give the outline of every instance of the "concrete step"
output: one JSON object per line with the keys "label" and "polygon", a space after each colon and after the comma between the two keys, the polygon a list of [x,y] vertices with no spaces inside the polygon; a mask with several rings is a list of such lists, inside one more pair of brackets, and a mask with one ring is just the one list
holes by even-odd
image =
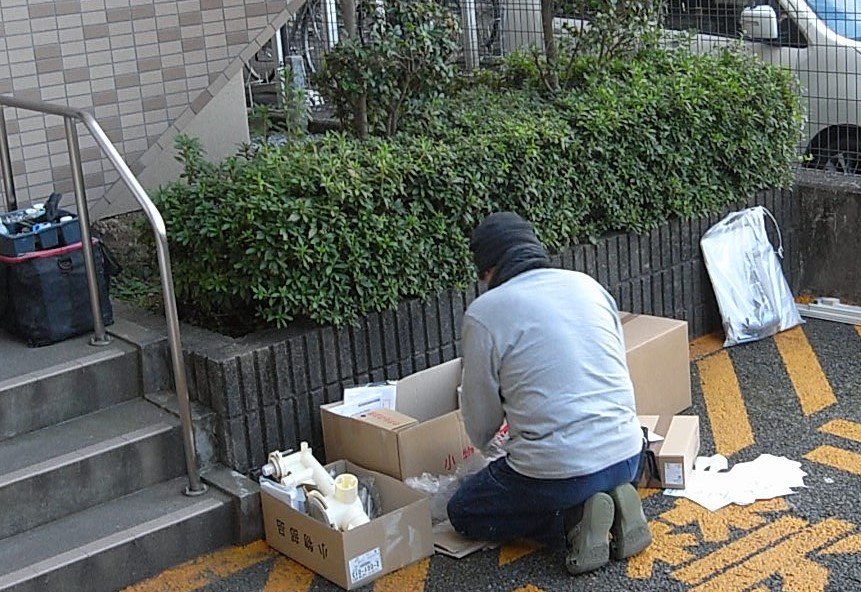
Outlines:
{"label": "concrete step", "polygon": [[0,508],[15,509],[0,513],[0,538],[9,537],[55,520],[185,473],[181,428],[178,418],[143,399],[138,398],[52,426],[0,441]]}
{"label": "concrete step", "polygon": [[97,347],[88,344],[89,336],[84,335],[54,345],[31,349],[0,331],[0,350],[3,354],[0,363],[0,441],[33,431],[131,399],[141,396],[140,355],[137,347],[121,339],[114,339],[109,345]]}
{"label": "concrete step", "polygon": [[[188,482],[186,477],[177,477],[4,539],[0,539],[0,592],[107,592],[121,589],[195,557],[233,543],[235,527],[235,501],[216,487],[211,487],[201,496],[189,497],[182,494]],[[60,480],[48,484],[55,490],[73,494],[67,484]]]}

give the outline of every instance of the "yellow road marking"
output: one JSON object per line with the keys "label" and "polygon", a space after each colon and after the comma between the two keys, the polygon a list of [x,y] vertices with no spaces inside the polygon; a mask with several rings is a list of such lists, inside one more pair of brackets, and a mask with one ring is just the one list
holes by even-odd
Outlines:
{"label": "yellow road marking", "polygon": [[713,512],[694,502],[684,499],[678,500],[673,508],[661,514],[660,518],[676,526],[686,526],[692,524],[697,524],[702,535],[703,540],[709,542],[719,542],[729,540],[732,528],[748,531],[762,525],[767,521],[759,514],[785,511],[789,508],[787,502],[779,497],[769,500],[761,500],[747,506],[730,505]]}
{"label": "yellow road marking", "polygon": [[852,473],[857,475],[861,475],[861,456],[857,453],[831,446],[825,445],[818,447],[805,455],[805,459]]}
{"label": "yellow road marking", "polygon": [[[734,564],[763,550],[768,548],[778,541],[790,535],[801,531],[808,524],[804,520],[793,517],[784,517],[775,522],[766,525],[741,539],[723,547],[701,559],[673,572],[672,576],[677,579],[688,584],[694,584],[705,580],[722,571],[726,566]],[[748,586],[738,586],[724,589],[742,590]]]}
{"label": "yellow road marking", "polygon": [[727,590],[745,590],[762,582],[774,575],[779,575],[782,580],[782,589],[787,592],[824,592],[830,570],[806,558],[808,554],[832,540],[839,538],[855,527],[851,524],[834,518],[829,518],[792,536],[785,541],[749,559],[743,563],[733,567],[690,591],[693,592],[723,592]]}
{"label": "yellow road marking", "polygon": [[672,526],[653,520],[649,526],[654,541],[644,551],[628,560],[626,573],[629,578],[636,579],[646,579],[652,577],[655,563],[661,562],[674,566],[680,565],[696,557],[688,548],[697,546],[698,542],[695,535],[688,533],[672,534]]}
{"label": "yellow road marking", "polygon": [[691,361],[695,361],[701,358],[705,357],[723,349],[723,343],[725,338],[723,333],[718,332],[705,335],[695,339],[689,343],[689,356]]}
{"label": "yellow road marking", "polygon": [[811,415],[837,402],[836,398],[831,387],[826,378],[816,355],[809,343],[801,326],[797,326],[789,330],[774,335],[774,341],[781,356],[800,403],[805,416]]}
{"label": "yellow road marking", "polygon": [[501,547],[499,554],[498,562],[499,566],[506,565],[515,561],[534,552],[542,546],[529,541],[518,541],[518,542],[506,544]]}
{"label": "yellow road marking", "polygon": [[543,590],[531,584],[528,584],[528,585],[518,588],[512,591],[513,592],[543,592]]}
{"label": "yellow road marking", "polygon": [[430,563],[430,558],[425,559],[404,567],[392,573],[382,577],[374,583],[374,592],[402,592],[406,590],[415,591],[424,589],[428,570]]}
{"label": "yellow road marking", "polygon": [[279,556],[275,562],[262,592],[301,592],[309,589],[313,581],[315,576],[314,572],[285,556]]}
{"label": "yellow road marking", "polygon": [[697,362],[704,399],[711,426],[716,452],[728,457],[754,443],[753,433],[736,375],[728,352],[724,350]]}
{"label": "yellow road marking", "polygon": [[818,431],[858,442],[861,442],[861,424],[841,419],[837,419],[828,422],[820,427]]}
{"label": "yellow road marking", "polygon": [[861,535],[856,534],[845,538],[830,546],[820,551],[819,554],[823,555],[846,554],[858,553],[861,552]]}
{"label": "yellow road marking", "polygon": [[150,579],[126,588],[123,592],[191,592],[252,566],[281,555],[268,546],[264,541],[260,540],[241,547],[235,546],[200,557],[170,569]]}
{"label": "yellow road marking", "polygon": [[855,328],[856,332],[860,335],[858,336],[861,337],[861,325],[856,325]]}

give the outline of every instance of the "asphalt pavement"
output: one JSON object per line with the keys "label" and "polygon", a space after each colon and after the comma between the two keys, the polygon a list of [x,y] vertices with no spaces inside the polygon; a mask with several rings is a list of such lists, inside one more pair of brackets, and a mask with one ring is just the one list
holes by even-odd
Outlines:
{"label": "asphalt pavement", "polygon": [[[572,577],[564,569],[564,554],[525,544],[506,545],[457,560],[439,554],[383,577],[359,591],[439,591],[528,592],[582,590],[593,592],[643,591],[748,592],[828,592],[861,590],[861,357],[861,326],[807,318],[803,325],[758,342],[723,349],[721,335],[710,335],[691,343],[692,407],[684,413],[701,417],[701,456],[723,454],[731,466],[768,454],[800,462],[807,475],[795,493],[746,505],[730,505],[713,512],[687,499],[667,496],[658,490],[640,490],[655,542],[645,552],[625,562],[613,562],[593,573]],[[176,591],[228,592],[328,592],[342,589],[268,547],[263,540],[246,546],[229,548],[185,564],[130,588],[125,592]]]}

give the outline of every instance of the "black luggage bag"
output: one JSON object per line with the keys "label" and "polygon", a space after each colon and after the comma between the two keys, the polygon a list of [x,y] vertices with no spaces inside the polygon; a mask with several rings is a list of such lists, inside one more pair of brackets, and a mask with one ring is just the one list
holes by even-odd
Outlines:
{"label": "black luggage bag", "polygon": [[[0,328],[27,341],[30,347],[49,345],[93,330],[93,321],[82,244],[78,242],[63,247],[31,252],[15,257],[0,255]],[[113,323],[113,313],[109,297],[109,280],[101,241],[93,240],[93,251],[100,298],[102,318],[106,326]],[[113,267],[109,261],[107,270],[113,275]]]}

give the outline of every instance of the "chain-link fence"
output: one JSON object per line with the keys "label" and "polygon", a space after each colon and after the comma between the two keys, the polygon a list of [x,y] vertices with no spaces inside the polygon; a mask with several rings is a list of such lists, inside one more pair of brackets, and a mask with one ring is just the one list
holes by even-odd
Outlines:
{"label": "chain-link fence", "polygon": [[[669,47],[688,45],[695,51],[707,52],[738,43],[767,62],[791,69],[798,79],[807,118],[804,142],[800,149],[806,165],[849,173],[861,173],[861,104],[857,98],[859,74],[861,70],[861,0],[667,0],[661,11],[661,25]],[[465,68],[492,67],[508,52],[522,47],[543,45],[541,0],[438,0],[452,10],[462,25],[460,64]],[[300,56],[306,75],[316,71],[327,48],[337,43],[340,34],[339,0],[307,0],[293,20],[272,42],[283,55]],[[555,31],[564,35],[562,23],[589,22],[578,8],[590,4],[581,0],[557,0],[553,5]],[[383,8],[385,0],[378,0]]]}

